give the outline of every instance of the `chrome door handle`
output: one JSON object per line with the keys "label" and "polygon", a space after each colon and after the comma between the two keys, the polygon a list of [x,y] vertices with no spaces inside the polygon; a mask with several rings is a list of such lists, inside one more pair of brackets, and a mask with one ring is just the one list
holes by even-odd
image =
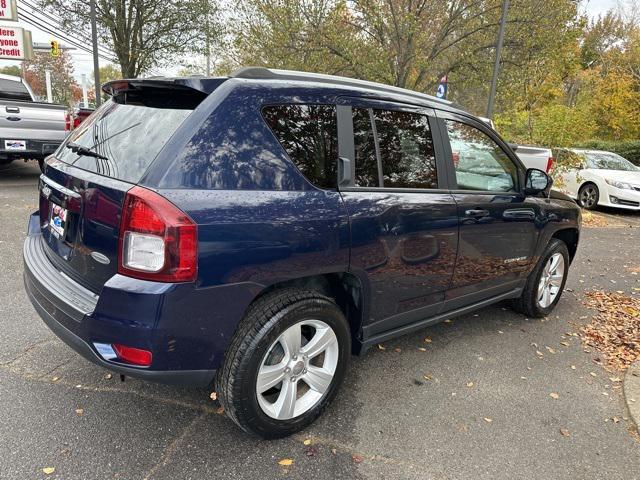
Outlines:
{"label": "chrome door handle", "polygon": [[475,218],[485,217],[490,215],[490,211],[483,209],[470,209],[465,211],[465,216]]}

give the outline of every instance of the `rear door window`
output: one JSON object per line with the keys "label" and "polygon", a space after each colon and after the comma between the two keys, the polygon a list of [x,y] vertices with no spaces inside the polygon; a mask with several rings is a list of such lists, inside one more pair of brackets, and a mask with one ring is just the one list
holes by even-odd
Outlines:
{"label": "rear door window", "polygon": [[[177,129],[190,114],[193,108],[165,108],[157,102],[149,106],[142,104],[130,104],[116,103],[112,98],[81,124],[58,150],[56,157],[66,163],[106,176],[133,183],[137,183],[163,147]],[[67,146],[71,143],[85,147],[97,153],[101,158],[75,153]]]}
{"label": "rear door window", "polygon": [[353,123],[355,154],[355,186],[360,187],[380,187],[378,162],[373,127],[371,110],[362,108],[353,108]]}
{"label": "rear door window", "polygon": [[266,122],[292,161],[309,181],[317,187],[328,189],[337,187],[337,167],[338,151],[336,107],[332,105],[320,105],[291,104],[268,106],[263,108],[262,113]]}
{"label": "rear door window", "polygon": [[418,113],[373,109],[381,159],[383,174],[384,187],[427,189],[436,189],[438,185],[435,152],[427,116]]}

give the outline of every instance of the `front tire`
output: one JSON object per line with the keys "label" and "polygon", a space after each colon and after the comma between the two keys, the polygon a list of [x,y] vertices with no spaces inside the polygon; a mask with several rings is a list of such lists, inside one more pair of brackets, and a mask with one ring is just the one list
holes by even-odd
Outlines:
{"label": "front tire", "polygon": [[315,292],[291,288],[273,292],[257,300],[249,309],[241,323],[226,353],[224,363],[217,376],[216,387],[219,398],[228,416],[245,431],[267,439],[279,438],[293,434],[307,427],[321,414],[335,396],[345,374],[350,352],[350,333],[348,323],[338,306],[329,298]]}
{"label": "front tire", "polygon": [[585,183],[580,189],[578,193],[578,201],[580,206],[588,210],[592,210],[596,208],[598,204],[599,200],[599,190],[597,186],[593,183]]}
{"label": "front tire", "polygon": [[514,309],[530,317],[539,318],[549,315],[554,309],[561,297],[566,281],[570,259],[568,250],[565,243],[557,239],[551,239],[548,245],[528,279],[521,297],[513,301]]}

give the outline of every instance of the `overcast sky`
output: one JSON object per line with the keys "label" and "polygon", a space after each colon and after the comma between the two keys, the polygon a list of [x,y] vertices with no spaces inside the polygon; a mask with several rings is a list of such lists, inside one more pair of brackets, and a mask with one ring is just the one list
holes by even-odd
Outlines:
{"label": "overcast sky", "polygon": [[[73,59],[75,75],[79,81],[83,73],[90,77],[93,70],[92,58],[90,53],[76,49],[70,51]],[[605,13],[609,10],[617,7],[617,0],[582,0],[581,4],[582,8],[589,16],[593,18]],[[31,25],[24,21],[19,21],[18,25],[24,28],[32,31],[33,42],[38,42],[47,43],[54,39],[54,36]],[[26,14],[31,13],[31,9],[18,0],[19,9],[24,9]],[[0,60],[0,66],[18,64],[18,62],[4,60]],[[161,69],[156,73],[171,74],[176,74],[178,67],[173,71],[162,71]],[[100,65],[106,65],[108,62],[100,58]],[[89,46],[89,42],[82,42]],[[60,43],[64,46],[64,40]],[[49,22],[53,23],[49,18]]]}

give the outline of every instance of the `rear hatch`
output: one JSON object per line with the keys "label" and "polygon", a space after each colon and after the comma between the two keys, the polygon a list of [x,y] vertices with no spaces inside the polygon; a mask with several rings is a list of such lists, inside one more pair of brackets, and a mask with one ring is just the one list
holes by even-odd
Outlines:
{"label": "rear hatch", "polygon": [[113,96],[74,131],[49,160],[40,182],[40,223],[46,252],[52,262],[64,273],[93,292],[98,293],[107,280],[117,273],[119,232],[122,209],[126,193],[139,182],[158,154],[174,133],[208,93],[192,88],[156,80],[151,82],[137,80],[128,82],[120,81],[117,85],[109,84],[105,86]]}

